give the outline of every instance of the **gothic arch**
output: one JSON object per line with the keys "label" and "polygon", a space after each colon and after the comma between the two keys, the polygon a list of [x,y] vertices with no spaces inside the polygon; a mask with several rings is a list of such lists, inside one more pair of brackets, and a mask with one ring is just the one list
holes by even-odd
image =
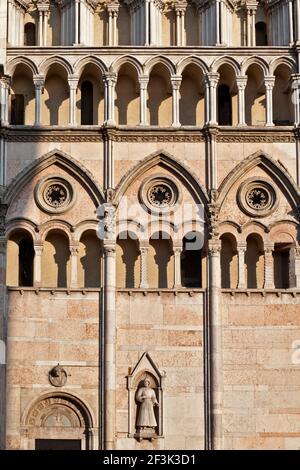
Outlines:
{"label": "gothic arch", "polygon": [[216,73],[222,65],[227,65],[231,66],[234,71],[236,76],[239,76],[241,72],[240,71],[240,67],[237,61],[231,57],[225,56],[218,59],[217,59],[211,64],[210,69],[212,72]]}
{"label": "gothic arch", "polygon": [[195,197],[197,202],[206,206],[208,202],[208,196],[205,189],[198,180],[197,176],[181,162],[164,150],[159,150],[145,158],[139,162],[124,175],[117,186],[114,198],[114,204],[119,205],[122,196],[134,180],[151,168],[157,165],[161,164],[180,178],[183,179]]}
{"label": "gothic arch", "polygon": [[119,71],[122,66],[128,64],[132,65],[136,71],[138,75],[138,76],[142,76],[143,70],[141,63],[135,58],[131,56],[123,56],[121,57],[120,57],[112,63],[109,69],[110,71],[116,73],[117,75]]}
{"label": "gothic arch", "polygon": [[182,60],[179,61],[176,67],[177,71],[177,75],[181,75],[186,67],[192,64],[196,65],[202,72],[205,75],[208,71],[208,67],[206,63],[201,59],[197,57],[193,56],[182,59]]}
{"label": "gothic arch", "polygon": [[94,179],[91,173],[80,163],[62,151],[54,149],[45,155],[36,160],[25,168],[11,181],[4,194],[2,202],[4,204],[10,205],[14,199],[28,182],[36,175],[46,168],[54,164],[57,164],[63,168],[66,169],[86,187],[87,187],[95,205],[97,207],[103,202],[105,198],[103,193]]}
{"label": "gothic arch", "polygon": [[57,56],[51,56],[43,61],[39,67],[39,73],[45,76],[46,76],[51,66],[54,65],[58,64],[62,67],[64,68],[68,75],[72,75],[74,73],[72,65],[65,59],[63,57]]}
{"label": "gothic arch", "polygon": [[93,64],[94,65],[100,70],[101,74],[103,74],[107,71],[107,67],[102,60],[96,57],[92,56],[88,56],[80,59],[74,64],[74,74],[80,78],[84,69],[87,65]]}
{"label": "gothic arch", "polygon": [[292,177],[282,163],[269,156],[262,152],[258,151],[239,163],[227,176],[222,182],[218,191],[219,195],[218,198],[218,202],[221,207],[229,191],[235,182],[239,180],[239,179],[253,168],[257,166],[261,166],[278,181],[279,185],[283,185],[284,188],[290,199],[292,204],[299,214],[298,209],[300,202],[300,193]]}
{"label": "gothic arch", "polygon": [[170,76],[175,74],[176,73],[175,66],[173,62],[167,58],[162,56],[157,56],[150,59],[145,63],[144,67],[144,71],[145,75],[150,75],[151,71],[155,65],[160,65],[160,64],[164,65],[169,72]]}
{"label": "gothic arch", "polygon": [[18,65],[24,65],[28,68],[29,68],[32,73],[32,75],[37,75],[38,73],[38,69],[36,65],[33,61],[26,57],[20,56],[18,56],[8,62],[7,67],[7,73],[12,76],[13,75],[15,70]]}
{"label": "gothic arch", "polygon": [[264,76],[268,76],[269,74],[269,66],[265,60],[259,57],[249,57],[244,60],[241,65],[241,75],[246,75],[247,71],[250,66],[255,64],[259,66],[262,70]]}

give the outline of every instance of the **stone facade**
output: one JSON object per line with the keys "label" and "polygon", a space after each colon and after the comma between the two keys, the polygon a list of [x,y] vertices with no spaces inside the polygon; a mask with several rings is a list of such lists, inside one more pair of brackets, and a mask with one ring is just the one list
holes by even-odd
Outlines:
{"label": "stone facade", "polygon": [[[1,103],[0,158],[0,374],[0,442],[3,449],[77,448],[86,449],[300,449],[299,411],[300,407],[300,257],[299,234],[300,181],[299,82],[300,1],[211,0],[175,1],[37,1],[11,0],[0,2],[0,81]],[[153,411],[157,426],[136,426],[140,404],[136,397],[146,378],[158,402]]]}

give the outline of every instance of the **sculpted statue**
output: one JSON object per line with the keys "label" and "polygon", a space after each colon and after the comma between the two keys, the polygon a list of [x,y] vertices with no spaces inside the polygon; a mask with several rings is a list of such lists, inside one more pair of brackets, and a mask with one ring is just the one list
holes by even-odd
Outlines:
{"label": "sculpted statue", "polygon": [[155,392],[150,386],[150,380],[146,377],[143,382],[143,386],[138,389],[136,395],[136,400],[140,405],[138,412],[137,421],[136,423],[137,431],[143,433],[154,434],[157,423],[154,411],[154,407],[159,407]]}

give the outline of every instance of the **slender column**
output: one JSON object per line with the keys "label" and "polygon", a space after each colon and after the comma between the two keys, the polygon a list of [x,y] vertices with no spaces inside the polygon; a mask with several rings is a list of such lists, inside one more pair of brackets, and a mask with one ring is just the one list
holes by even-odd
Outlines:
{"label": "slender column", "polygon": [[[215,19],[216,25],[216,45],[220,45],[221,41],[220,34],[220,0],[217,0],[215,5],[216,11],[216,15]],[[208,26],[207,21],[205,25],[206,31],[208,31]],[[208,45],[208,42],[206,42],[206,45]],[[205,10],[206,12],[209,10]]]}
{"label": "slender column", "polygon": [[149,46],[149,41],[150,31],[149,24],[150,20],[149,15],[149,8],[150,0],[145,0],[145,46]]}
{"label": "slender column", "polygon": [[274,289],[274,263],[273,256],[274,244],[272,243],[265,243],[264,246],[264,288],[267,289]]}
{"label": "slender column", "polygon": [[148,125],[147,112],[147,89],[149,80],[149,76],[141,76],[140,78],[139,76],[140,92],[140,125]]}
{"label": "slender column", "polygon": [[289,274],[290,282],[289,284],[291,288],[300,288],[300,247],[298,246],[296,247],[292,247],[290,250],[290,272]]}
{"label": "slender column", "polygon": [[116,211],[114,206],[107,202],[98,208],[97,214],[100,220],[97,232],[98,237],[103,240],[104,260],[104,285],[103,289],[104,299],[104,316],[103,320],[104,332],[104,434],[104,444],[105,450],[111,450],[115,448],[116,428],[116,356],[115,347],[116,343],[116,252]]}
{"label": "slender column", "polygon": [[117,46],[117,25],[118,9],[115,9],[113,13],[113,46]]}
{"label": "slender column", "polygon": [[5,126],[9,124],[9,95],[11,82],[11,78],[6,75],[2,77],[0,81],[1,85],[1,126]]}
{"label": "slender column", "polygon": [[254,48],[256,45],[256,32],[255,28],[256,18],[256,8],[252,8],[251,10],[252,24],[252,36],[251,44]]}
{"label": "slender column", "polygon": [[288,4],[289,16],[289,37],[290,45],[292,45],[294,41],[294,31],[293,14],[293,4],[292,0],[289,0]]}
{"label": "slender column", "polygon": [[174,246],[173,250],[174,254],[174,288],[179,288],[182,286],[181,275],[181,261],[182,245],[178,246]]}
{"label": "slender column", "polygon": [[145,245],[144,245],[140,247],[140,288],[148,288],[148,255],[149,247]]}
{"label": "slender column", "polygon": [[110,125],[113,126],[115,125],[114,112],[114,105],[115,85],[117,81],[117,75],[113,73],[107,73],[103,75],[103,77],[105,88],[105,121],[106,125]]}
{"label": "slender column", "polygon": [[69,123],[72,127],[77,125],[76,110],[76,94],[78,83],[78,77],[76,76],[70,76],[68,80],[69,85],[70,89],[70,100],[69,119]]}
{"label": "slender column", "polygon": [[266,113],[266,126],[274,126],[273,119],[273,90],[275,82],[275,77],[273,76],[268,76],[270,77],[265,77],[266,97],[266,108],[267,106]]}
{"label": "slender column", "polygon": [[79,249],[79,245],[77,244],[75,245],[70,246],[71,260],[71,278],[70,287],[73,288],[77,288],[78,286],[78,261]]}
{"label": "slender column", "polygon": [[39,11],[39,46],[42,47],[43,45],[43,13],[40,9]]}
{"label": "slender column", "polygon": [[226,14],[224,2],[223,0],[220,0],[220,4],[219,2],[220,8],[219,20],[220,38],[220,44],[223,45],[225,44],[225,38],[226,18]]}
{"label": "slender column", "polygon": [[76,45],[80,43],[79,32],[79,0],[75,0],[75,43]]}
{"label": "slender column", "polygon": [[180,127],[179,114],[179,91],[181,83],[182,77],[180,76],[172,76],[171,78],[172,90],[172,126],[175,127]]}
{"label": "slender column", "polygon": [[43,43],[44,47],[47,47],[47,41],[48,25],[48,11],[44,11],[44,22],[43,27],[44,25],[44,30],[43,35],[44,33]]}
{"label": "slender column", "polygon": [[209,73],[205,76],[208,81],[210,90],[209,97],[210,95],[210,119],[209,123],[212,125],[216,125],[217,123],[217,98],[216,94],[218,82],[220,77],[219,73]]}
{"label": "slender column", "polygon": [[222,317],[219,304],[221,280],[220,258],[221,246],[219,240],[210,240],[208,253],[210,258],[208,259],[209,265],[209,323],[210,335],[211,375],[210,379],[211,393],[211,409],[212,431],[212,445],[214,450],[221,450],[223,446],[222,432],[223,396],[223,378],[222,339]]}
{"label": "slender column", "polygon": [[246,125],[245,118],[245,90],[247,83],[248,76],[237,76],[236,81],[238,89],[238,125],[240,126],[244,126]]}
{"label": "slender column", "polygon": [[209,80],[207,76],[204,76],[205,94],[205,123],[206,125],[209,124],[210,120],[210,85]]}
{"label": "slender column", "polygon": [[42,282],[42,260],[43,246],[42,242],[34,244],[34,250],[35,254],[34,261],[34,277],[33,284],[34,282],[34,287],[40,287]]}
{"label": "slender column", "polygon": [[247,248],[247,244],[245,243],[239,243],[237,247],[238,253],[238,288],[241,289],[247,288],[246,287],[245,264],[245,253]]}
{"label": "slender column", "polygon": [[181,12],[181,46],[185,47],[185,36],[184,32],[185,20],[185,12],[184,8]]}
{"label": "slender column", "polygon": [[295,126],[299,126],[300,122],[300,109],[299,105],[300,93],[300,75],[298,74],[293,74],[291,78],[292,78],[292,100],[294,107],[294,124]]}
{"label": "slender column", "polygon": [[296,0],[296,38],[295,38],[297,43],[300,42],[300,0]]}
{"label": "slender column", "polygon": [[176,42],[176,46],[180,46],[181,45],[180,34],[181,29],[180,26],[180,12],[177,8],[176,10]]}
{"label": "slender column", "polygon": [[112,40],[113,36],[112,25],[113,25],[112,16],[112,10],[108,10],[108,45],[111,46],[112,46],[113,38]]}
{"label": "slender column", "polygon": [[247,46],[250,47],[251,45],[251,25],[250,18],[251,12],[249,8],[247,8],[246,13],[247,14],[246,19],[247,37]]}
{"label": "slender column", "polygon": [[37,75],[33,77],[33,78],[35,89],[35,126],[40,126],[42,121],[41,117],[42,101],[42,95],[44,87],[44,77],[40,75]]}

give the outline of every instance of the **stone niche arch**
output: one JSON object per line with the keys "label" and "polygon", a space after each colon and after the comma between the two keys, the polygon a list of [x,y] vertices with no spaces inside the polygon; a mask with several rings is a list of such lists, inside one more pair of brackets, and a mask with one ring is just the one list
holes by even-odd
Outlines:
{"label": "stone niche arch", "polygon": [[[139,441],[143,439],[149,439],[151,440],[163,437],[163,399],[164,383],[166,375],[165,372],[159,370],[152,359],[149,353],[145,351],[132,371],[127,377],[128,401],[128,437],[135,438]],[[139,405],[136,399],[137,392],[142,385],[145,378],[149,379],[150,386],[155,392],[156,399],[159,405],[154,411],[157,424],[154,434],[151,436],[144,432],[144,436],[137,431],[137,418],[139,411]]]}
{"label": "stone niche arch", "polygon": [[23,427],[23,439],[22,448],[30,450],[37,449],[43,449],[47,450],[47,445],[51,451],[54,442],[57,444],[60,440],[60,445],[65,445],[68,450],[68,444],[73,443],[77,450],[92,450],[94,446],[93,443],[93,422],[91,414],[87,407],[81,400],[74,396],[61,392],[59,393],[49,393],[43,396],[30,405],[24,414]]}

